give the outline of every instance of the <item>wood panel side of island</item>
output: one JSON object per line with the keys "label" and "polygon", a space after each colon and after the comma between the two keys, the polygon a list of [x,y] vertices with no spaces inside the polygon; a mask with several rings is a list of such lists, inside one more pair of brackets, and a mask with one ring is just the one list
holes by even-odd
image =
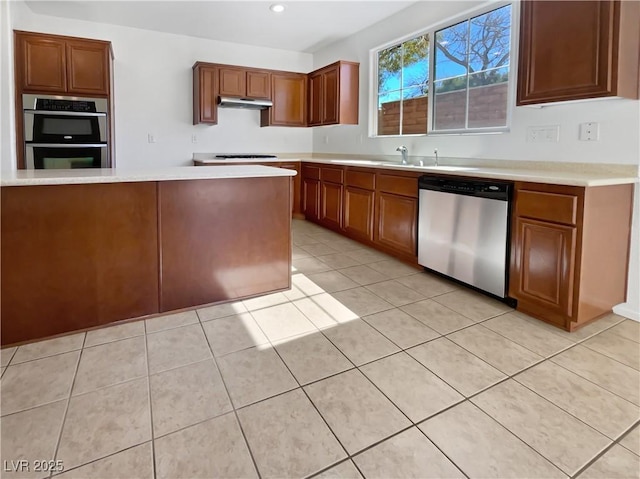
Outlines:
{"label": "wood panel side of island", "polygon": [[291,267],[291,232],[290,197],[291,181],[289,176],[278,177],[182,181],[159,182],[159,213],[161,256],[161,311],[169,311],[196,305],[236,299],[289,288]]}
{"label": "wood panel side of island", "polygon": [[1,322],[2,344],[10,344],[98,326],[119,320],[158,313],[158,264],[156,182],[141,183],[120,183],[1,187]]}

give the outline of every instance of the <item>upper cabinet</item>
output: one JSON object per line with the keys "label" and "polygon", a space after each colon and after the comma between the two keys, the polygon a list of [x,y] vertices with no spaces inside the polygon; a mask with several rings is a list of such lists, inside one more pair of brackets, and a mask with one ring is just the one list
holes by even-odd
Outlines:
{"label": "upper cabinet", "polygon": [[301,127],[306,126],[306,118],[307,78],[306,74],[282,72],[273,72],[271,75],[271,98],[273,105],[271,108],[261,111],[261,126],[278,126]]}
{"label": "upper cabinet", "polygon": [[344,124],[358,124],[359,78],[359,63],[339,61],[309,74],[308,113],[308,126]]}
{"label": "upper cabinet", "polygon": [[16,70],[18,88],[24,92],[33,92],[109,96],[111,52],[110,42],[15,31]]}
{"label": "upper cabinet", "polygon": [[193,123],[217,124],[217,103],[220,96],[271,100],[274,105],[261,111],[260,126],[275,126],[298,127],[358,123],[359,79],[359,63],[340,61],[308,74],[284,71],[264,70],[238,66],[197,62],[193,67]]}
{"label": "upper cabinet", "polygon": [[219,94],[222,96],[227,96],[262,99],[270,99],[270,74],[268,71],[252,70],[227,66],[221,66],[219,70]]}
{"label": "upper cabinet", "polygon": [[217,103],[218,81],[218,68],[197,63],[193,67],[193,124],[205,123],[210,124],[217,124]]}
{"label": "upper cabinet", "polygon": [[640,38],[640,1],[561,1],[527,0],[522,2],[517,104],[524,105],[605,97],[615,97],[638,98],[638,89]]}

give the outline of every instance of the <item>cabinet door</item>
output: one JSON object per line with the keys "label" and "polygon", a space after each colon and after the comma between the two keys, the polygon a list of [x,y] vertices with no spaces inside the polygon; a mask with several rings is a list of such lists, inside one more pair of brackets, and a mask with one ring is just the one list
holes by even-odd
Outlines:
{"label": "cabinet door", "polygon": [[246,71],[241,69],[224,67],[219,69],[219,94],[223,96],[245,97],[246,93]]}
{"label": "cabinet door", "polygon": [[217,124],[217,94],[218,72],[216,68],[198,66],[194,70],[193,100],[194,104],[193,121],[194,124],[202,123]]}
{"label": "cabinet door", "polygon": [[316,126],[322,124],[322,104],[323,100],[322,89],[322,74],[317,74],[309,76],[309,126]]}
{"label": "cabinet door", "polygon": [[344,228],[346,232],[360,239],[373,240],[374,208],[374,191],[353,187],[346,186],[345,190],[344,221]]}
{"label": "cabinet door", "polygon": [[16,64],[19,81],[24,91],[49,91],[59,93],[66,91],[66,63],[65,42],[62,40],[35,35],[16,33],[15,39],[16,45]]}
{"label": "cabinet door", "polygon": [[573,308],[573,291],[576,238],[576,228],[572,227],[517,217],[512,252],[512,266],[509,293],[521,302],[525,308],[533,312],[542,311],[544,317],[564,326],[567,318],[572,316]]}
{"label": "cabinet door", "polygon": [[322,106],[322,124],[334,124],[338,123],[339,111],[339,89],[338,66],[331,68],[323,73],[323,80],[322,89],[323,93]]}
{"label": "cabinet door", "polygon": [[293,187],[291,192],[292,210],[292,215],[296,215],[301,213],[300,202],[300,162],[293,162],[289,163],[280,163],[278,167],[293,170],[297,172],[296,176],[292,177],[291,179]]}
{"label": "cabinet door", "polygon": [[518,105],[588,98],[614,95],[617,65],[616,30],[615,11],[616,1],[522,1],[519,66]]}
{"label": "cabinet door", "polygon": [[377,229],[375,237],[375,241],[379,244],[393,249],[400,253],[416,256],[417,250],[417,199],[403,196],[380,192],[378,196],[377,225]]}
{"label": "cabinet door", "polygon": [[327,226],[340,229],[342,226],[342,204],[343,186],[339,184],[324,182],[322,182],[321,193],[321,213],[320,222]]}
{"label": "cabinet door", "polygon": [[251,71],[247,71],[246,76],[246,96],[250,98],[266,99],[270,98],[270,72]]}
{"label": "cabinet door", "polygon": [[66,44],[67,67],[68,73],[68,86],[67,90],[69,93],[109,95],[109,47],[107,44],[87,41],[78,41],[68,40]]}
{"label": "cabinet door", "polygon": [[305,218],[312,221],[318,221],[320,217],[320,181],[308,178],[303,178],[303,198],[304,202],[303,207]]}
{"label": "cabinet door", "polygon": [[271,98],[273,102],[273,106],[266,110],[262,110],[261,115],[261,126],[306,126],[306,75],[300,74],[287,74],[273,73],[271,76]]}

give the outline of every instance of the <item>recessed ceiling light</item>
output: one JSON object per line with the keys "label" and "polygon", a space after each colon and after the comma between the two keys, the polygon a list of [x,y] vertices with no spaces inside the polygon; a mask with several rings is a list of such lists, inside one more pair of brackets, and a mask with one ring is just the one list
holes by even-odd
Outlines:
{"label": "recessed ceiling light", "polygon": [[285,9],[284,5],[280,4],[274,4],[269,7],[271,11],[275,12],[276,13],[282,13]]}

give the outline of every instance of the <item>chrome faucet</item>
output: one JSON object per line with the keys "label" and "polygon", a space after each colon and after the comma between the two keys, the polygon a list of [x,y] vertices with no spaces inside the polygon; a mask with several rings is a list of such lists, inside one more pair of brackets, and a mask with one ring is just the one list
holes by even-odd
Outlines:
{"label": "chrome faucet", "polygon": [[400,146],[395,150],[401,152],[402,157],[402,161],[401,164],[406,165],[408,164],[408,150],[406,146],[402,145],[403,146]]}
{"label": "chrome faucet", "polygon": [[434,149],[435,159],[435,165],[437,168],[438,164],[438,149],[436,148]]}

